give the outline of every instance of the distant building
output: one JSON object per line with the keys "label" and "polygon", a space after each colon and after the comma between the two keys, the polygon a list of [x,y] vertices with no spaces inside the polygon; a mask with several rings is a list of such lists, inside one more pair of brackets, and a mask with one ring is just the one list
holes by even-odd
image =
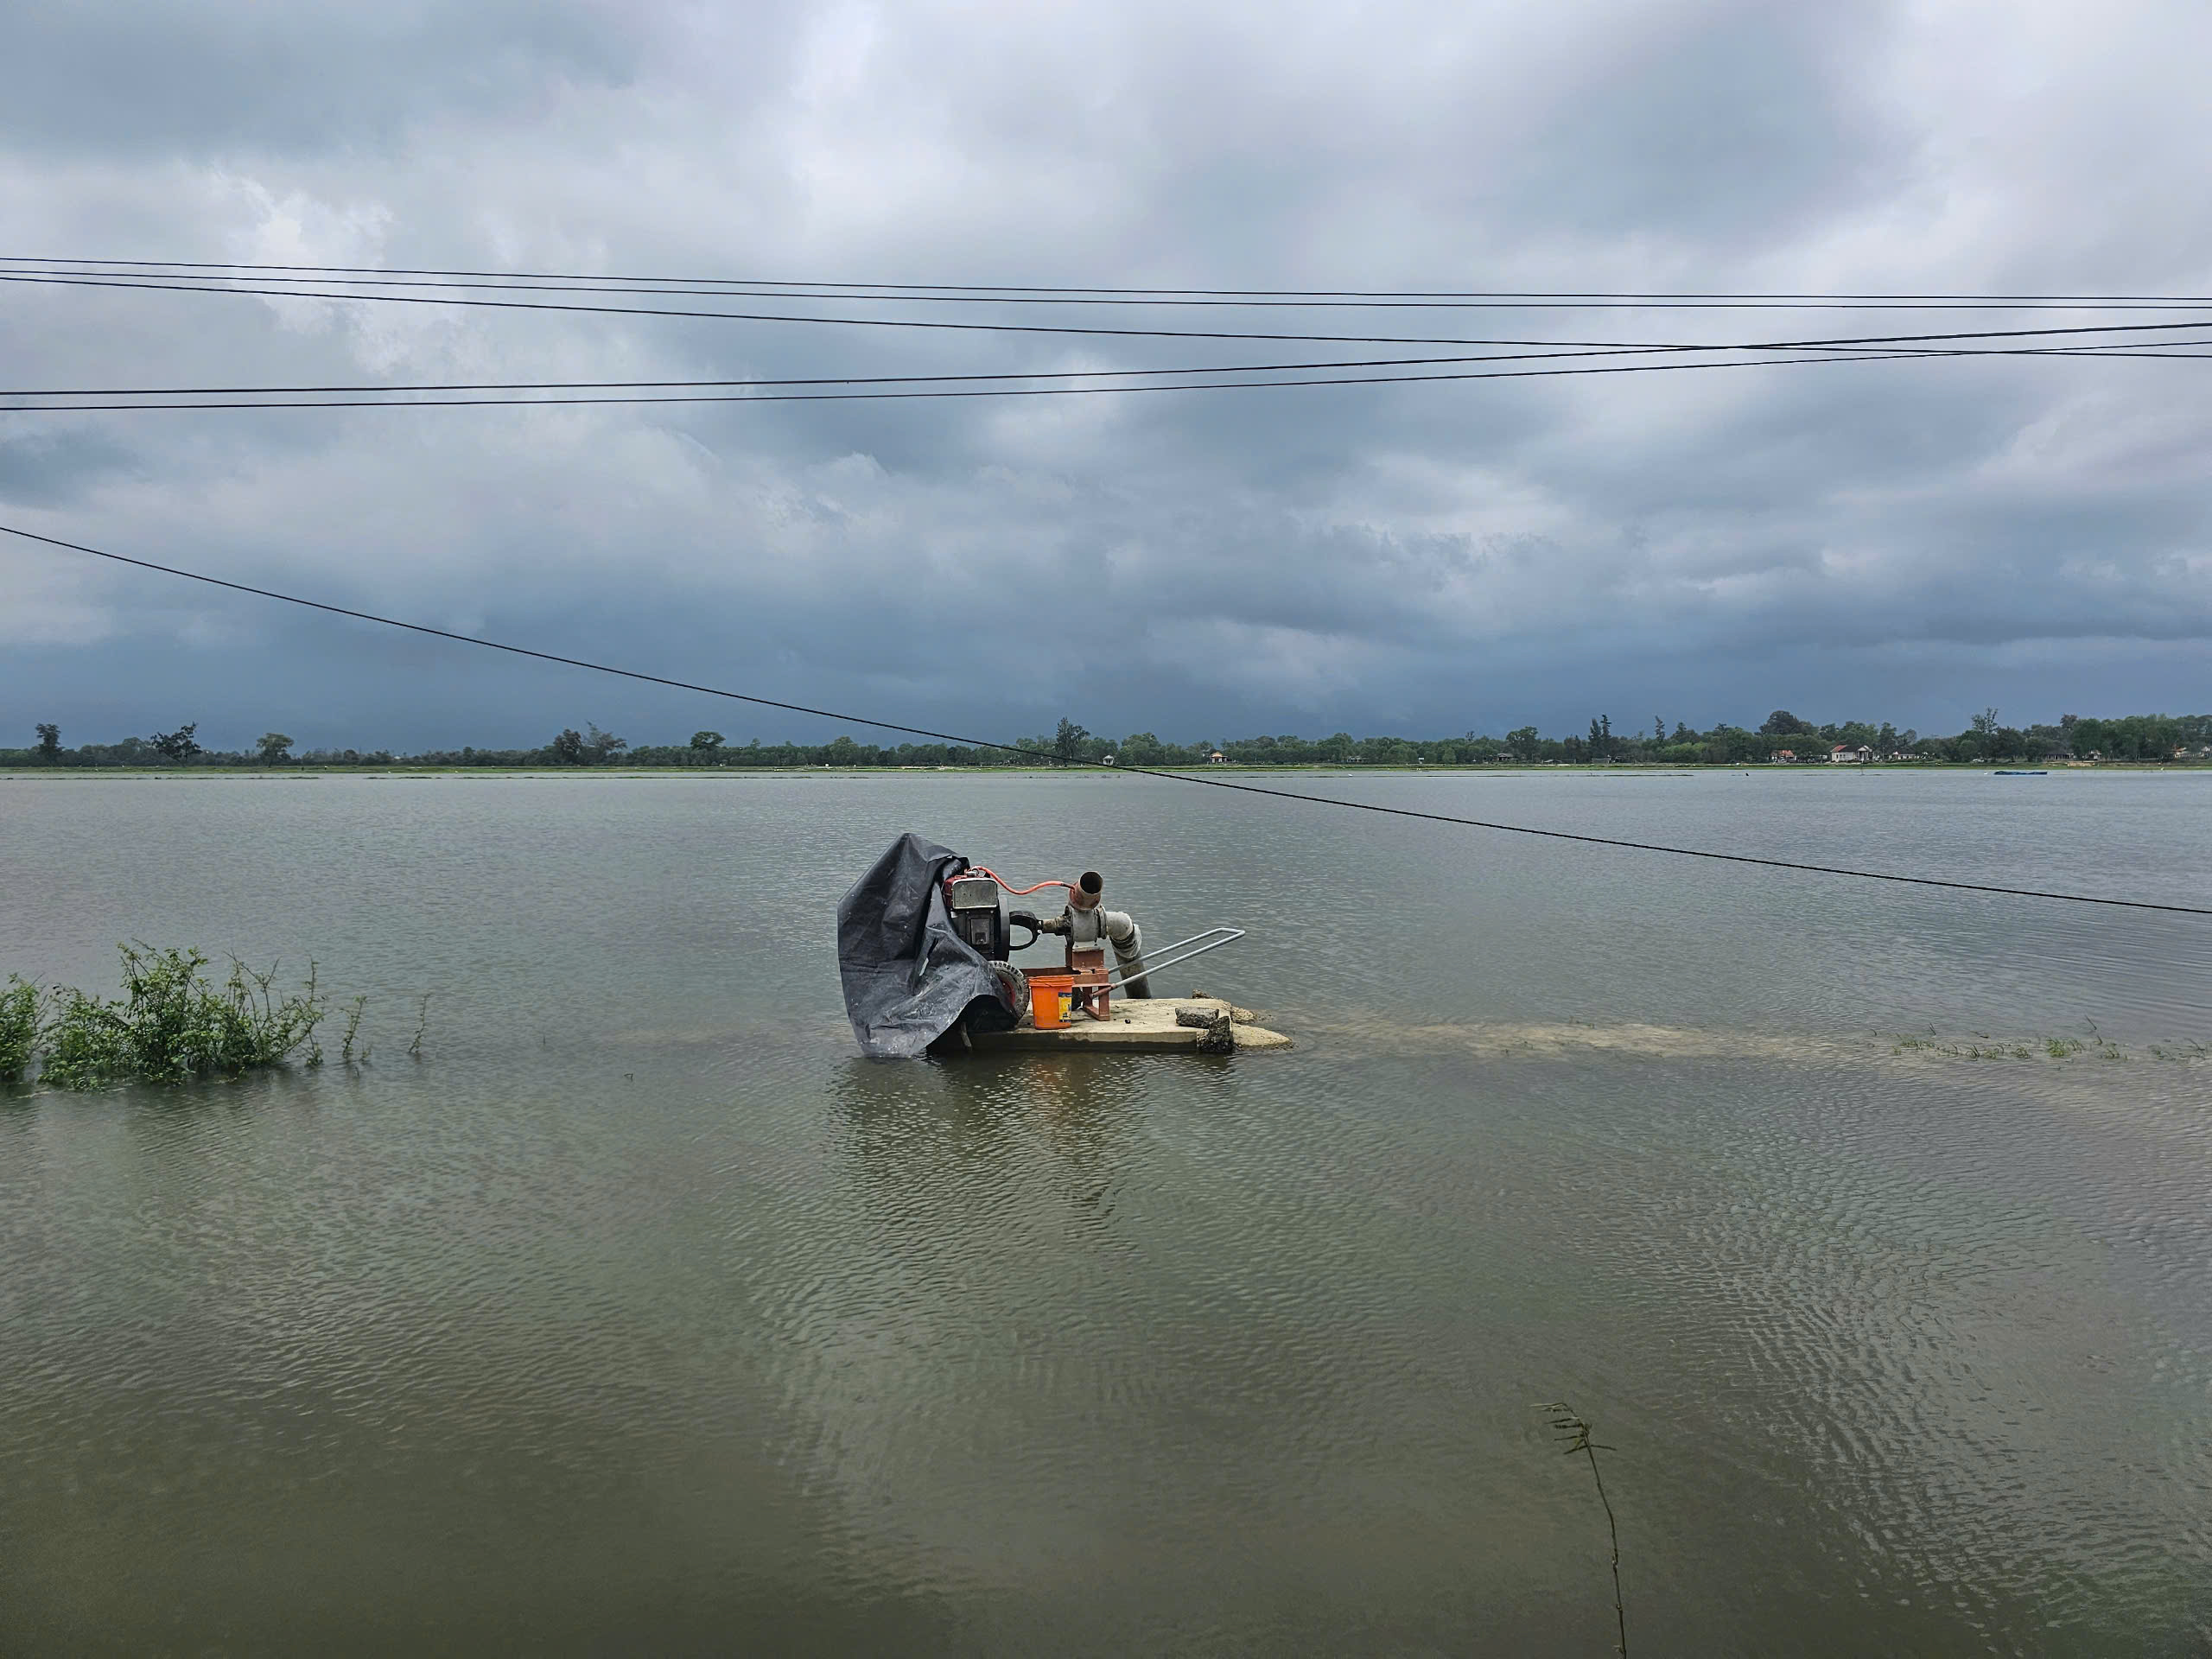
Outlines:
{"label": "distant building", "polygon": [[1217,765],[1223,765],[1226,763],[1227,758],[1224,752],[1217,750],[1211,753],[1208,757],[1209,764]]}
{"label": "distant building", "polygon": [[1855,747],[1840,743],[1834,746],[1828,755],[1828,761],[1833,764],[1871,764],[1875,757],[1870,747],[1862,745]]}
{"label": "distant building", "polygon": [[1772,753],[1771,760],[1777,764],[1794,764],[1798,758],[1793,750],[1786,749],[1779,749]]}

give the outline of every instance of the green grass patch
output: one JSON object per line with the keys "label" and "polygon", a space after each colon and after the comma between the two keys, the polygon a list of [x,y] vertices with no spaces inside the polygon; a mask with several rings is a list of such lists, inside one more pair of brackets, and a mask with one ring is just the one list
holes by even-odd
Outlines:
{"label": "green grass patch", "polygon": [[123,995],[113,1000],[62,986],[41,997],[35,987],[13,976],[0,997],[0,1078],[20,1079],[36,1064],[38,1080],[50,1087],[84,1090],[134,1080],[172,1085],[206,1077],[231,1077],[283,1064],[305,1046],[311,1066],[322,1058],[312,1039],[326,1009],[312,963],[301,991],[284,993],[275,987],[276,969],[257,973],[233,957],[228,978],[219,985],[207,976],[207,959],[199,951],[121,945]]}
{"label": "green grass patch", "polygon": [[0,988],[0,1084],[18,1081],[29,1068],[36,1050],[41,1027],[41,1000],[38,987],[11,974],[3,990]]}

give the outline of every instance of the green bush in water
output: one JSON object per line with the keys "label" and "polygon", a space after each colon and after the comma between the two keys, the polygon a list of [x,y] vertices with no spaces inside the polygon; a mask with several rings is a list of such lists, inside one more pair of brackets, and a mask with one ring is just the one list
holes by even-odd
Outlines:
{"label": "green bush in water", "polygon": [[234,959],[228,981],[219,988],[201,975],[207,960],[197,951],[122,945],[124,996],[112,1001],[67,987],[53,993],[53,1016],[40,1036],[42,1082],[68,1089],[88,1089],[130,1079],[175,1084],[205,1075],[231,1075],[280,1064],[309,1039],[324,1012],[312,964],[303,994],[289,996],[272,990],[273,973],[256,974]]}
{"label": "green bush in water", "polygon": [[17,1081],[28,1068],[37,1045],[40,1028],[40,997],[37,987],[12,974],[0,992],[0,1084]]}

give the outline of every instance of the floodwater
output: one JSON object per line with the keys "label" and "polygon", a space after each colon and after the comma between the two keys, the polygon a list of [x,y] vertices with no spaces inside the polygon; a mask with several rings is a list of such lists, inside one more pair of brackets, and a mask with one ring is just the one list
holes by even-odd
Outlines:
{"label": "floodwater", "polygon": [[[0,1647],[10,1651],[1605,1652],[1615,1638],[1605,1524],[1586,1463],[1560,1457],[1538,1406],[1565,1399],[1597,1427],[1633,1652],[2189,1654],[2212,1645],[2212,921],[1854,882],[1505,836],[1130,778],[825,776],[0,779],[0,969],[111,990],[120,938],[277,958],[366,1003],[367,1064],[294,1071],[232,1085],[0,1100]],[[1287,1054],[861,1061],[842,1022],[830,939],[836,897],[898,831],[912,828],[1027,880],[1095,867],[1156,940],[1228,922],[1251,937],[1172,976],[1264,1010],[1300,1044]],[[1559,774],[1259,779],[1445,812],[1974,880],[2212,904],[2212,775]]]}

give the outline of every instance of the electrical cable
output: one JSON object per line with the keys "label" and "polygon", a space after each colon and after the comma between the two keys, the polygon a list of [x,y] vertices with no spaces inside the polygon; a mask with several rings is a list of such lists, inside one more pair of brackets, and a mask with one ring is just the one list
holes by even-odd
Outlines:
{"label": "electrical cable", "polygon": [[[2123,340],[2038,347],[1958,346],[1884,351],[1854,346],[1838,355],[1724,359],[1709,353],[1764,348],[1749,346],[1616,345],[1571,342],[1574,349],[1464,356],[1165,369],[1051,370],[995,373],[690,381],[511,383],[373,387],[308,387],[0,391],[0,398],[154,397],[163,402],[0,403],[0,413],[142,412],[406,407],[517,407],[842,401],[1088,395],[1133,391],[1177,391],[1376,385],[1850,361],[1980,356],[2050,356],[2194,360],[2207,353],[2157,350],[2157,344]],[[1591,368],[1431,374],[1336,375],[1244,382],[950,389],[976,381],[1122,378],[1176,374],[1274,373],[1304,368],[1394,367],[1662,354],[1670,360],[1655,364],[1610,364]],[[594,392],[631,387],[743,387],[728,392],[644,396],[426,397],[389,394],[443,391],[536,391],[577,389]],[[930,391],[797,393],[759,389],[820,385],[920,385]],[[341,398],[322,394],[352,391],[377,391],[376,397]],[[178,401],[205,390],[219,393],[222,400]],[[292,391],[315,394],[310,398],[278,398],[267,394]],[[1995,332],[1967,338],[2007,338]]]}
{"label": "electrical cable", "polygon": [[1535,357],[1620,354],[1610,350],[1504,353],[1495,356],[1439,356],[1147,368],[1062,369],[961,373],[671,380],[294,385],[78,388],[35,388],[0,391],[0,397],[388,394],[446,391],[522,391],[741,388],[947,384],[987,381],[1155,377],[1179,374],[1241,373],[1408,366],[1517,360]]}
{"label": "electrical cable", "polygon": [[2212,306],[2212,296],[2041,294],[1878,293],[1452,289],[1285,289],[855,283],[830,280],[654,276],[635,275],[125,259],[15,255],[0,257],[0,265],[118,267],[154,272],[205,271],[535,281],[565,283],[628,283],[762,290],[823,289],[858,291],[841,297],[887,296],[917,299],[944,296],[983,302],[1039,296],[1041,302],[1094,302],[1168,304],[1202,301],[1267,301],[1294,305],[1402,300],[1522,304],[1694,305],[1749,308],[1975,308],[2145,306],[2161,308]]}
{"label": "electrical cable", "polygon": [[[1048,295],[1003,290],[981,290],[953,294],[887,288],[880,291],[724,283],[703,286],[664,279],[535,278],[522,273],[483,280],[455,276],[416,276],[389,270],[370,275],[343,275],[335,270],[318,276],[258,275],[257,282],[298,285],[320,281],[338,283],[348,289],[434,289],[517,293],[587,294],[789,301],[868,302],[925,304],[1077,306],[1135,308],[1209,308],[1242,309],[1446,309],[1528,308],[1533,303],[1628,308],[1770,309],[2110,309],[2164,311],[2212,309],[2212,301],[2127,302],[2094,305],[2075,302],[1951,302],[1938,306],[1868,305],[1837,298],[1799,301],[1695,299],[1662,304],[1630,296],[1602,301],[1535,302],[1500,298],[1147,298],[1074,293]],[[10,274],[23,280],[79,278],[149,284],[160,276],[197,284],[194,291],[223,291],[240,279],[183,270],[141,272],[104,269],[92,263],[19,268]]]}
{"label": "electrical cable", "polygon": [[[2083,349],[1859,352],[1840,355],[1679,360],[1645,364],[1610,364],[1592,367],[1423,374],[1387,374],[1214,382],[1059,386],[1007,386],[885,391],[758,394],[747,392],[638,396],[318,398],[0,404],[0,415],[21,413],[156,412],[273,410],[499,407],[573,407],[1068,397],[1152,392],[1242,391],[1549,378],[1727,368],[1754,368],[1836,363],[1861,363],[1986,356],[2045,355],[2097,359],[2203,360],[2212,353]],[[1509,361],[1549,355],[1580,357],[1611,353],[1571,353],[1505,358]],[[1048,372],[1014,378],[1063,378]]]}
{"label": "electrical cable", "polygon": [[1060,387],[996,387],[931,391],[645,396],[516,398],[504,397],[117,404],[30,404],[0,410],[0,414],[238,410],[470,407],[567,407],[607,405],[702,404],[1074,397],[1154,392],[1272,390],[1275,388],[1389,385],[1637,373],[1727,368],[1758,368],[1822,363],[1859,363],[1955,355],[1951,353],[1903,352],[1836,356],[1765,357],[1737,360],[1697,360],[1572,368],[1317,378],[1214,383],[1149,383],[1145,385]]}
{"label": "electrical cable", "polygon": [[[1546,839],[1800,872],[1927,887],[2152,912],[2212,917],[2212,908],[1935,878],[1681,847],[1502,823],[1239,783],[1196,773],[1084,762],[1083,767],[1112,774],[1142,776],[1277,798]],[[685,691],[964,746],[1041,758],[1018,745],[975,738],[712,687],[437,628],[147,561],[0,524],[0,533],[156,573],[454,642]]]}
{"label": "electrical cable", "polygon": [[[649,316],[950,332],[1122,338],[1226,340],[1281,342],[1447,346],[1479,346],[1496,343],[1481,338],[1383,336],[1343,334],[1114,327],[1076,325],[798,315],[563,303],[548,300],[501,300],[471,296],[257,289],[232,283],[161,282],[132,278],[52,277],[0,270],[0,283],[319,300],[632,316]],[[1887,336],[1838,337],[1757,343],[1741,350],[1824,349],[1884,345],[2203,328],[2203,320],[2077,325],[2059,327]]]}
{"label": "electrical cable", "polygon": [[[438,392],[524,392],[737,389],[750,391],[814,386],[948,385],[982,382],[1151,378],[1182,374],[1257,374],[1313,370],[1401,367],[1675,353],[1712,353],[1743,347],[1680,344],[1600,346],[1584,342],[1556,342],[1573,349],[1506,353],[1151,368],[1058,369],[992,372],[733,379],[299,385],[0,389],[0,398],[91,398],[219,397],[245,398],[372,394],[378,397]],[[1905,357],[2044,356],[2198,360],[2212,353],[2165,351],[2126,341],[2060,347],[1972,347],[1903,353],[1865,353],[1867,361]],[[0,406],[0,412],[54,412],[58,409],[118,410],[179,408],[295,408],[382,406],[362,404],[242,403],[238,404],[130,404]],[[543,399],[486,400],[524,404]]]}

